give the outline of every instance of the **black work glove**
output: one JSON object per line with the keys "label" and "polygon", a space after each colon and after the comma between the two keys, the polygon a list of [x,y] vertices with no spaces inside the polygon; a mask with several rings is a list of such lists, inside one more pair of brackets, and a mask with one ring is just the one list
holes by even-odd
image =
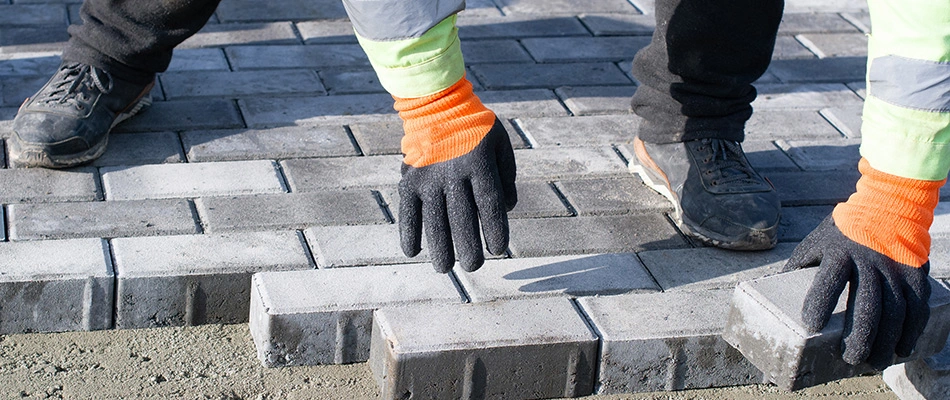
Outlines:
{"label": "black work glove", "polygon": [[403,163],[399,192],[400,196],[399,225],[403,252],[411,258],[421,251],[421,232],[424,227],[431,261],[438,272],[446,273],[454,266],[457,251],[460,266],[467,271],[475,271],[485,262],[478,228],[481,223],[488,251],[495,255],[501,254],[508,248],[509,234],[507,212],[513,209],[517,201],[515,182],[516,170],[514,155],[506,130],[497,118],[492,128],[473,150],[459,157],[418,168]]}
{"label": "black work glove", "polygon": [[803,322],[812,333],[817,333],[826,325],[846,284],[850,283],[842,343],[842,359],[853,366],[865,361],[878,370],[891,364],[895,355],[905,357],[910,355],[929,318],[929,301],[931,289],[928,279],[929,261],[917,268],[899,263],[846,237],[837,227],[831,214],[798,245],[784,268],[784,272],[817,265],[819,269],[808,292],[802,311]]}

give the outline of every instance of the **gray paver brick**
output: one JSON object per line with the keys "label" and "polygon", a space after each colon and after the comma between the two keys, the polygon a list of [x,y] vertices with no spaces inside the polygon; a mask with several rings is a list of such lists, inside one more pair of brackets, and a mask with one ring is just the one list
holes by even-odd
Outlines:
{"label": "gray paver brick", "polygon": [[196,49],[175,49],[174,56],[167,70],[168,72],[183,71],[208,70],[229,71],[229,66],[222,49],[212,48],[198,48]]}
{"label": "gray paver brick", "polygon": [[550,88],[554,88],[562,86],[630,85],[634,83],[613,63],[568,63],[566,64],[478,64],[470,67],[479,81],[488,89]]}
{"label": "gray paver brick", "polygon": [[[845,363],[840,357],[847,295],[842,297],[835,311],[825,328],[819,333],[810,333],[801,321],[801,311],[806,295],[818,268],[807,269],[742,283],[737,286],[723,338],[741,352],[750,361],[763,371],[768,379],[784,390],[794,390],[873,371],[871,367],[864,363],[855,366]],[[943,348],[950,328],[950,289],[931,279],[932,294],[930,300],[931,315],[927,326],[918,341],[913,358],[926,357],[937,353]]]}
{"label": "gray paver brick", "polygon": [[322,79],[324,86],[329,94],[349,94],[372,93],[384,93],[385,90],[380,83],[376,74],[372,69],[362,69],[350,67],[348,68],[337,68],[323,69],[318,73]]}
{"label": "gray paver brick", "polygon": [[467,65],[482,63],[498,63],[507,62],[520,63],[531,62],[532,58],[522,47],[516,40],[479,40],[477,41],[461,41],[461,48],[464,55],[464,59]]}
{"label": "gray paver brick", "polygon": [[33,169],[20,168],[16,169],[0,169],[0,198],[0,203],[33,202],[89,201],[101,200],[101,195],[97,183],[98,179],[96,169],[85,167],[67,170]]}
{"label": "gray paver brick", "polygon": [[817,110],[829,107],[837,107],[845,105],[860,105],[864,101],[845,85],[828,83],[812,83],[810,84],[770,84],[757,86],[758,96],[752,105],[754,109],[758,110],[780,108],[805,108]]}
{"label": "gray paver brick", "polygon": [[580,19],[589,30],[596,36],[618,36],[623,35],[652,36],[655,26],[655,15],[608,14],[584,14],[579,16]]}
{"label": "gray paver brick", "polygon": [[853,91],[857,95],[863,99],[867,98],[867,94],[866,83],[862,80],[860,81],[855,81],[847,83],[846,82],[846,86]]}
{"label": "gray paver brick", "polygon": [[82,202],[56,203],[15,204],[9,206],[10,220],[10,240],[37,240],[88,237],[111,238],[115,237],[190,234],[198,233],[198,227],[191,207],[186,200],[146,200],[138,201]]}
{"label": "gray paver brick", "polygon": [[494,16],[501,16],[502,14],[492,0],[475,0],[471,1],[466,1],[466,8],[459,14],[466,17],[471,16],[483,17]]}
{"label": "gray paver brick", "polygon": [[578,116],[606,114],[622,114],[631,112],[630,99],[636,90],[636,86],[585,86],[583,87],[560,87],[555,91],[558,96],[571,111],[573,115]]}
{"label": "gray paver brick", "polygon": [[639,253],[640,258],[664,291],[689,291],[731,288],[742,281],[779,273],[797,243],[780,243],[773,250],[757,252],[736,252],[710,247],[703,248],[660,250]]}
{"label": "gray paver brick", "polygon": [[559,188],[571,205],[579,215],[604,215],[672,211],[671,204],[662,196],[643,184],[638,178],[631,176],[617,178],[581,179],[563,180],[557,183]]}
{"label": "gray paver brick", "polygon": [[58,26],[53,26],[39,27],[35,26],[21,27],[4,27],[0,26],[0,53],[36,52],[61,51],[69,37],[64,23]]}
{"label": "gray paver brick", "polygon": [[634,253],[629,253],[615,254],[574,255],[536,258],[520,258],[496,260],[488,260],[484,266],[475,273],[455,272],[465,291],[473,302],[494,301],[504,299],[513,299],[558,296],[596,296],[660,290]]}
{"label": "gray paver brick", "polygon": [[593,323],[601,337],[601,361],[599,369],[599,394],[617,394],[743,385],[763,382],[763,374],[718,336],[724,328],[729,309],[730,291],[718,290],[688,293],[680,292],[580,298],[578,302]]}
{"label": "gray paver brick", "polygon": [[308,157],[357,156],[357,152],[344,128],[340,126],[323,126],[305,127],[295,126],[266,129],[213,130],[209,131],[191,131],[182,133],[181,137],[190,161],[216,161],[262,159],[278,159]]}
{"label": "gray paver brick", "polygon": [[772,59],[774,60],[789,59],[813,59],[817,56],[805,46],[793,37],[785,36],[778,36],[773,50]]}
{"label": "gray paver brick", "polygon": [[836,0],[832,1],[822,0],[791,0],[786,4],[785,11],[792,13],[815,12],[831,12],[852,11],[867,10],[867,2],[860,0]]}
{"label": "gray paver brick", "polygon": [[107,199],[112,200],[124,200],[250,194],[283,193],[285,189],[274,162],[267,160],[253,160],[206,163],[146,165],[125,167],[102,167],[102,179]]}
{"label": "gray paver brick", "polygon": [[518,164],[518,174],[520,179],[552,179],[578,177],[601,177],[613,175],[621,175],[626,173],[626,166],[610,147],[577,147],[575,148],[561,148],[516,150],[515,154]]}
{"label": "gray paver brick", "polygon": [[47,82],[50,77],[46,75],[28,76],[14,76],[0,77],[0,105],[12,107],[19,107],[25,99],[31,96],[41,87]]}
{"label": "gray paver brick", "polygon": [[399,119],[393,108],[393,99],[389,94],[375,94],[345,95],[308,97],[274,98],[253,97],[239,100],[238,102],[248,126],[254,128],[293,125],[304,125],[350,123],[385,120],[393,121]]}
{"label": "gray paver brick", "polygon": [[562,106],[557,97],[551,90],[539,89],[528,89],[526,90],[511,90],[478,92],[477,94],[485,105],[500,116],[512,118],[517,117],[543,117],[568,116],[567,110]]}
{"label": "gray paver brick", "polygon": [[937,279],[950,279],[950,238],[946,238],[941,236],[936,236],[932,239],[930,256],[931,264],[931,270],[930,275]]}
{"label": "gray paver brick", "polygon": [[888,386],[899,398],[910,400],[938,399],[950,393],[950,343],[939,353],[930,357],[896,365],[889,367],[883,371],[883,379]]}
{"label": "gray paver brick", "polygon": [[825,108],[820,113],[845,136],[851,138],[861,138],[861,130],[863,110],[863,105],[850,105],[852,106]]}
{"label": "gray paver brick", "polygon": [[319,68],[331,66],[365,67],[369,66],[369,61],[360,46],[356,44],[328,44],[324,45],[278,45],[256,46],[233,46],[225,49],[226,54],[235,70],[257,69],[296,68]]}
{"label": "gray paver brick", "polygon": [[810,171],[841,170],[851,170],[855,169],[861,157],[859,151],[860,139],[818,139],[816,140],[780,140],[776,142],[803,170]]}
{"label": "gray paver brick", "polygon": [[318,267],[323,268],[328,268],[371,265],[403,264],[424,262],[428,260],[425,240],[422,241],[422,250],[420,254],[412,258],[406,257],[401,250],[398,227],[394,224],[382,225],[334,226],[311,227],[304,231]]}
{"label": "gray paver brick", "polygon": [[[649,44],[651,37],[643,36],[612,36],[608,37],[575,37],[553,38],[528,38],[520,41],[536,61],[544,63],[569,62],[619,61],[632,60],[637,51]],[[569,52],[564,49],[571,49]]]}
{"label": "gray paver brick", "polygon": [[209,98],[210,99],[165,101],[154,102],[150,107],[143,112],[115,127],[115,132],[150,132],[176,130],[217,129],[236,128],[243,127],[244,123],[238,110],[233,101],[229,100]]}
{"label": "gray paver brick", "polygon": [[584,13],[626,13],[639,14],[639,11],[628,2],[624,0],[594,0],[582,2],[578,2],[567,0],[497,0],[496,2],[506,14],[567,14],[574,15]]}
{"label": "gray paver brick", "polygon": [[261,73],[257,71],[239,71],[235,72],[221,71],[193,71],[165,73],[160,77],[166,98],[170,100],[195,97],[237,97],[259,95],[292,94],[309,95],[321,95],[327,93],[316,73],[308,70],[284,70],[277,74],[270,74],[266,79],[262,79]]}
{"label": "gray paver brick", "polygon": [[568,299],[541,299],[456,305],[422,305],[381,309],[375,312],[369,364],[382,391],[381,398],[396,399],[408,392],[420,398],[520,398],[575,397],[590,394],[593,389],[597,339]]}
{"label": "gray paver brick", "polygon": [[4,307],[0,308],[0,334],[109,329],[112,325],[114,274],[107,243],[101,239],[75,239],[69,240],[5,243],[0,243],[0,270],[5,271],[0,277],[0,295],[4,300]]}
{"label": "gray paver brick", "polygon": [[275,44],[298,44],[299,42],[294,32],[292,24],[288,22],[276,22],[272,23],[241,23],[207,24],[199,32],[185,40],[179,47],[184,48],[219,47],[230,45],[237,45],[250,44],[254,45]]}
{"label": "gray paver brick", "polygon": [[834,57],[836,58],[774,60],[770,65],[768,71],[784,82],[789,83],[812,82],[835,82],[839,83],[857,81],[864,79],[867,61],[866,57]]}
{"label": "gray paver brick", "polygon": [[559,147],[598,146],[608,146],[615,144],[631,143],[642,119],[634,114],[621,115],[561,117],[537,118],[520,118],[516,122],[534,148]]}
{"label": "gray paver brick", "polygon": [[576,18],[563,16],[528,16],[511,15],[503,17],[460,17],[457,23],[460,38],[463,42],[469,39],[505,38],[546,37],[571,36],[589,36],[588,32]]}
{"label": "gray paver brick", "polygon": [[63,25],[67,23],[66,6],[59,4],[17,4],[11,5],[0,6],[0,26],[6,27],[19,26],[48,25]]}
{"label": "gray paver brick", "polygon": [[251,0],[229,0],[221,3],[217,9],[216,14],[221,22],[238,21],[287,20],[299,20],[338,19],[347,17],[341,1],[329,0],[286,0],[262,2]]}
{"label": "gray paver brick", "polygon": [[403,125],[401,121],[394,121],[390,122],[377,122],[357,123],[349,126],[349,127],[363,154],[370,156],[377,155],[386,155],[401,154],[401,140],[404,134]]}
{"label": "gray paver brick", "polygon": [[856,10],[853,11],[841,13],[842,18],[843,18],[853,25],[859,30],[864,33],[871,33],[870,25],[871,27],[870,15],[868,10]]}
{"label": "gray paver brick", "polygon": [[834,207],[830,205],[825,206],[784,207],[781,210],[781,218],[778,229],[778,239],[782,242],[800,242],[819,225],[821,221],[830,214]]}
{"label": "gray paver brick", "polygon": [[[12,75],[21,76],[50,76],[54,73],[61,62],[59,52],[37,52],[35,53],[22,53],[0,54],[0,76],[8,76]],[[0,94],[1,99],[3,94]]]}
{"label": "gray paver brick", "polygon": [[512,219],[521,218],[533,218],[564,217],[573,215],[548,182],[528,182],[520,180],[516,181],[518,196],[518,202],[514,209],[508,212],[508,218]]}
{"label": "gray paver brick", "polygon": [[146,164],[179,163],[185,160],[179,136],[172,132],[142,132],[140,133],[126,133],[113,134],[109,135],[107,151],[100,157],[90,165],[99,166],[133,165]]}
{"label": "gray paver brick", "polygon": [[319,225],[381,224],[388,222],[372,192],[368,191],[353,191],[340,192],[332,191],[324,191],[312,193],[294,193],[270,195],[215,197],[203,197],[196,200],[196,205],[204,227],[207,232],[217,232],[230,231],[303,229],[310,226]]}
{"label": "gray paver brick", "polygon": [[799,171],[800,169],[792,160],[792,159],[771,141],[765,140],[745,140],[741,145],[751,165],[759,172],[784,171]]}
{"label": "gray paver brick", "polygon": [[391,267],[365,267],[323,270],[271,272],[256,273],[252,279],[249,327],[256,346],[258,359],[267,367],[365,362],[369,357],[372,322],[372,314],[375,309],[397,305],[436,303],[458,303],[462,300],[449,275],[436,273],[427,265],[416,264]]}
{"label": "gray paver brick", "polygon": [[385,155],[387,156],[354,157],[315,159],[293,159],[280,162],[293,192],[314,191],[328,189],[344,189],[358,187],[378,187],[398,184],[400,176],[401,155]]}
{"label": "gray paver brick", "polygon": [[305,44],[352,44],[357,43],[357,41],[352,24],[348,21],[333,21],[326,20],[322,21],[303,21],[295,24]]}
{"label": "gray paver brick", "polygon": [[820,205],[832,205],[845,201],[855,190],[855,185],[860,175],[857,171],[856,166],[853,170],[826,171],[812,172],[770,172],[766,174],[778,193],[783,206]]}
{"label": "gray paver brick", "polygon": [[867,46],[868,40],[866,34],[859,32],[851,33],[810,33],[798,35],[797,39],[814,52],[821,58],[842,57],[867,57]]}
{"label": "gray paver brick", "polygon": [[536,219],[517,219],[509,221],[510,227],[510,250],[515,257],[534,257],[573,254],[611,253],[687,247],[687,243],[668,222],[664,216],[657,214],[645,215],[599,216],[564,218]]}
{"label": "gray paver brick", "polygon": [[118,278],[116,290],[116,327],[120,329],[217,323],[240,323],[248,320],[251,274],[261,271],[299,270],[312,268],[304,249],[303,239],[298,232],[257,232],[210,235],[188,235],[113,239],[112,244]]}
{"label": "gray paver brick", "polygon": [[859,32],[855,27],[837,13],[833,12],[825,13],[794,13],[786,12],[783,16],[782,21],[779,27],[779,34],[824,33],[847,32]]}

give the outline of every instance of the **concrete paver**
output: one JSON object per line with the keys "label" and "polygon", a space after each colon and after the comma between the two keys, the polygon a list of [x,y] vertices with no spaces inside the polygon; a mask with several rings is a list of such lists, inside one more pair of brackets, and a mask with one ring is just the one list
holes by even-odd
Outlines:
{"label": "concrete paver", "polygon": [[76,201],[93,201],[102,199],[102,195],[98,187],[98,174],[95,169],[85,167],[69,170],[27,169],[0,169],[0,202],[6,204],[24,202],[53,202]]}
{"label": "concrete paver", "polygon": [[509,221],[510,227],[510,249],[515,257],[532,257],[573,254],[610,253],[633,251],[637,252],[651,249],[688,247],[687,243],[673,228],[662,215],[652,214],[639,215],[597,216],[568,218],[518,219]]}
{"label": "concrete paver", "polygon": [[402,251],[400,246],[398,226],[394,224],[382,225],[330,226],[311,227],[304,231],[318,267],[323,268],[345,267],[363,265],[375,265],[415,263],[428,261],[428,255],[423,238],[423,248],[419,255],[412,258],[406,257]]}
{"label": "concrete paver", "polygon": [[[635,92],[636,86],[589,86],[575,87],[567,86],[558,88],[556,92],[559,97],[575,116],[597,115],[604,114],[622,114],[630,112],[630,98]],[[628,128],[628,133],[632,136],[634,131]]]}
{"label": "concrete paver", "polygon": [[648,251],[639,253],[639,257],[654,277],[661,288],[666,291],[683,291],[731,288],[741,282],[779,273],[797,243],[793,244],[780,243],[772,250],[757,252],[745,252],[737,253],[711,247],[703,248]]}
{"label": "concrete paver", "polygon": [[102,167],[102,179],[106,197],[111,200],[124,200],[192,197],[222,195],[283,193],[285,189],[274,162],[267,160],[252,160],[211,163],[169,164],[122,167]]}
{"label": "concrete paver", "polygon": [[9,206],[9,225],[10,239],[15,241],[91,237],[112,238],[116,237],[195,234],[200,232],[192,207],[186,200],[178,199],[147,200],[52,203],[35,203],[13,204]]}
{"label": "concrete paver", "polygon": [[94,166],[123,166],[147,164],[180,163],[186,159],[182,149],[181,139],[173,132],[140,132],[134,133],[110,134],[107,150],[102,156],[90,164]]}
{"label": "concrete paver", "polygon": [[585,63],[515,64],[477,64],[469,67],[476,77],[486,88],[494,90],[505,89],[544,88],[555,88],[561,86],[628,85],[633,84],[615,64],[604,62],[589,62]]}
{"label": "concrete paver", "polygon": [[368,190],[363,191],[325,191],[310,193],[296,193],[238,196],[221,196],[201,197],[194,201],[203,226],[207,232],[302,229],[318,225],[379,224],[388,222],[373,193]]}
{"label": "concrete paver", "polygon": [[891,366],[884,370],[883,379],[892,390],[902,399],[938,399],[950,392],[950,343],[939,353],[929,357]]}
{"label": "concrete paver", "polygon": [[274,22],[272,23],[230,23],[208,24],[197,33],[180,44],[179,48],[190,48],[215,47],[231,45],[252,44],[256,45],[265,44],[295,44],[300,43],[294,32],[292,22]]}
{"label": "concrete paver", "polygon": [[303,127],[295,126],[266,129],[213,130],[201,131],[189,131],[181,134],[181,140],[189,161],[194,162],[269,159],[279,159],[313,157],[331,157],[354,156],[358,154],[343,126],[325,126]]}

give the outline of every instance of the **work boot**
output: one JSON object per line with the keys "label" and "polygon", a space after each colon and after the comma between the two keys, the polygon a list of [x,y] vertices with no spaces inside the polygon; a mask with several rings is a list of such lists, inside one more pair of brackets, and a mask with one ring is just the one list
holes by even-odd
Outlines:
{"label": "work boot", "polygon": [[66,168],[82,164],[98,158],[105,151],[110,130],[119,123],[129,118],[151,104],[150,90],[155,83],[136,84],[117,79],[107,72],[85,64],[64,62],[46,84],[35,94],[24,102],[14,120],[13,131],[10,142],[10,157],[14,165],[24,167]]}
{"label": "work boot", "polygon": [[657,144],[644,142],[637,138],[634,143],[635,160],[631,163],[631,169],[639,174],[646,184],[669,199],[675,207],[674,221],[685,234],[717,247],[736,250],[761,250],[773,248],[777,241],[777,231],[780,215],[780,202],[772,185],[752,168],[738,142],[718,139],[701,139],[679,143]]}

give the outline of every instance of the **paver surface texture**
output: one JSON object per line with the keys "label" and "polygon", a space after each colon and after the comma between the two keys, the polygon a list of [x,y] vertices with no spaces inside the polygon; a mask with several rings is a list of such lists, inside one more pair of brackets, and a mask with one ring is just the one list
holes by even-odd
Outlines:
{"label": "paver surface texture", "polygon": [[[89,165],[62,171],[16,168],[10,164],[8,143],[17,107],[40,87],[58,67],[69,24],[79,24],[80,0],[0,0],[0,278],[0,293],[58,282],[54,287],[73,295],[18,296],[0,307],[34,307],[34,313],[22,312],[0,332],[0,398],[13,398],[373,398],[380,392],[367,363],[269,368],[260,365],[243,309],[249,300],[251,273],[332,268],[389,268],[427,262],[426,255],[407,259],[397,248],[400,120],[356,41],[340,0],[224,0],[203,30],[177,48],[170,69],[157,77],[153,107],[114,129],[106,155]],[[634,53],[650,41],[654,0],[471,0],[458,21],[468,76],[484,103],[498,114],[509,131],[519,165],[519,205],[512,211],[510,251],[473,274],[455,271],[443,282],[470,302],[568,301],[597,333],[595,319],[615,327],[637,326],[620,308],[639,299],[674,297],[694,306],[709,303],[709,316],[729,305],[718,301],[739,282],[778,272],[794,246],[855,189],[869,19],[865,2],[857,0],[788,0],[771,66],[756,84],[759,93],[744,145],[751,163],[777,187],[784,208],[777,248],[768,252],[738,253],[704,247],[682,235],[668,219],[673,208],[626,168],[640,118],[630,112],[629,99],[639,84],[630,72]],[[763,383],[722,388],[592,396],[599,399],[643,398],[768,399],[838,396],[896,399],[878,374],[833,382],[791,393]],[[932,277],[943,282],[949,278],[950,201],[937,207]],[[701,327],[658,326],[648,339],[684,339]],[[36,323],[53,308],[70,313],[71,323]],[[78,270],[98,268],[97,280],[49,268],[59,263]],[[83,294],[111,279],[117,286],[102,290],[115,296]],[[668,390],[691,387],[691,381],[676,380],[656,386]],[[677,359],[661,365],[689,367],[689,359]]]}

